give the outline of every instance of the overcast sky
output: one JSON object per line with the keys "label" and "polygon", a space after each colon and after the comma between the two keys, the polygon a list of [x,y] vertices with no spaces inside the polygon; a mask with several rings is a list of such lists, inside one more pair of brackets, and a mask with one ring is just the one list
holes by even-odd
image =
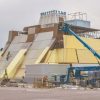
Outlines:
{"label": "overcast sky", "polygon": [[0,0],[0,47],[3,47],[6,41],[7,41],[9,30],[22,30],[23,28],[24,27],[30,25],[38,24],[39,16],[40,12],[42,12],[50,10],[59,10],[64,11],[68,13],[79,12],[86,12],[88,15],[88,21],[89,19],[92,23],[92,27],[96,28],[100,28],[100,0]]}

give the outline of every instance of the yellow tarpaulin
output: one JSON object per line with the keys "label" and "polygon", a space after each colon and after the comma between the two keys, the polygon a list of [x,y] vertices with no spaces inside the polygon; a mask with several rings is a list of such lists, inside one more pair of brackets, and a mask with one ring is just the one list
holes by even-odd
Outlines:
{"label": "yellow tarpaulin", "polygon": [[[21,65],[24,59],[25,54],[27,50],[26,49],[22,49],[22,51],[21,49],[12,61],[8,66],[6,69],[8,77],[9,78],[13,78],[20,65]],[[0,78],[3,78],[5,74],[5,69],[4,71],[0,76]]]}
{"label": "yellow tarpaulin", "polygon": [[39,64],[48,51],[50,48],[51,47],[46,47],[38,58],[35,63],[35,64]]}
{"label": "yellow tarpaulin", "polygon": [[14,77],[15,79],[19,79],[23,77],[24,75],[25,77],[25,69],[24,68],[20,68],[17,72],[15,76]]}
{"label": "yellow tarpaulin", "polygon": [[81,50],[77,50],[78,60],[79,58],[79,63],[85,64],[83,63],[89,64],[87,63],[92,64],[94,63],[94,64],[98,63],[97,58],[88,50],[83,50],[85,49]]}
{"label": "yellow tarpaulin", "polygon": [[[71,49],[75,49],[77,52],[77,57],[79,58],[77,58],[79,62],[80,63],[84,63],[82,64],[87,63],[92,63],[90,64],[95,63],[96,63],[100,62],[100,60],[95,57],[88,49],[87,51],[87,48],[82,45],[74,36],[69,35],[65,35],[63,36],[64,42],[64,48]],[[79,37],[91,47],[95,50],[100,54],[100,51],[99,53],[100,49],[100,39],[93,39],[91,38]]]}
{"label": "yellow tarpaulin", "polygon": [[53,49],[55,50],[50,50],[47,55],[44,61],[44,63],[69,63],[67,64],[72,63],[87,64],[98,64],[96,63],[100,62],[100,60],[97,59],[89,50],[83,49]]}
{"label": "yellow tarpaulin", "polygon": [[[63,36],[64,42],[64,48],[68,48],[81,49],[86,49],[74,36],[66,35]],[[94,49],[96,50],[100,50],[100,39],[93,39],[91,38],[79,37],[84,41],[90,46]]]}
{"label": "yellow tarpaulin", "polygon": [[49,51],[49,52],[46,57],[45,62],[46,63],[78,63],[76,55],[76,51],[73,49],[56,49]]}

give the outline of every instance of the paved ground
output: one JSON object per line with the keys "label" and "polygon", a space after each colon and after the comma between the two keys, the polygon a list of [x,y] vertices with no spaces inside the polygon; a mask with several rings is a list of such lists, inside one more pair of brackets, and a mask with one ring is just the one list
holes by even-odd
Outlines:
{"label": "paved ground", "polygon": [[100,90],[73,90],[57,89],[30,89],[14,88],[9,88],[5,87],[7,88],[0,88],[0,100],[100,100]]}

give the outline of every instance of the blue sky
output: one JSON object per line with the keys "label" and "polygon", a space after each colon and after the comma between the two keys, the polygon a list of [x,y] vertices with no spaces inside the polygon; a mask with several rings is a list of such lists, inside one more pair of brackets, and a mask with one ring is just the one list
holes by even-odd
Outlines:
{"label": "blue sky", "polygon": [[42,12],[50,10],[59,10],[64,11],[68,13],[81,12],[86,12],[88,15],[88,21],[89,19],[92,23],[92,27],[96,28],[100,28],[100,0],[0,0],[0,48],[4,46],[7,40],[8,36],[9,30],[22,30],[23,28],[24,27],[30,25],[38,24],[39,16],[40,12]]}

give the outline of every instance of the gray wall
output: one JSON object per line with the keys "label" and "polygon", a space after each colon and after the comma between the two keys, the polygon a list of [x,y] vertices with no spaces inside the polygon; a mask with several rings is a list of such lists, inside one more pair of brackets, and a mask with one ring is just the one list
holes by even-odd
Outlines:
{"label": "gray wall", "polygon": [[52,77],[54,75],[65,75],[66,74],[68,65],[64,64],[66,65],[62,64],[35,64],[33,65],[28,65],[26,66],[25,75],[25,81],[29,82],[30,83],[34,81],[34,78],[42,77],[46,75],[48,76],[48,78]]}

